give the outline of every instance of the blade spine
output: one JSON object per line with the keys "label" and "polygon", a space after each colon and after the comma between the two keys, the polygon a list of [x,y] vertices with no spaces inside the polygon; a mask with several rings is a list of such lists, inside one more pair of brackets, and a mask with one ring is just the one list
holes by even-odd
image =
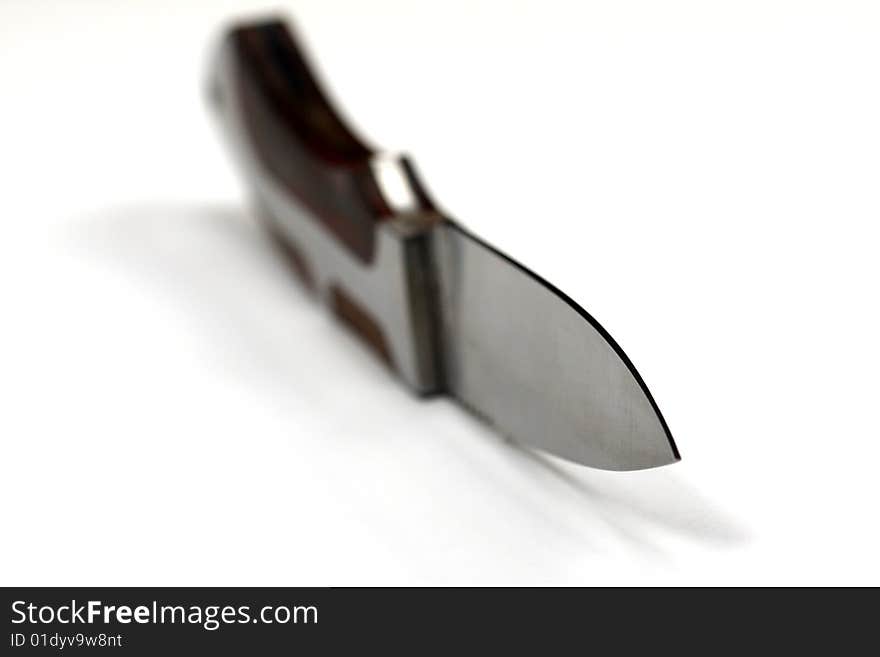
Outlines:
{"label": "blade spine", "polygon": [[[675,462],[681,461],[681,457],[674,439],[666,421],[646,383],[631,360],[617,342],[603,326],[587,311],[576,301],[556,286],[532,270],[478,236],[460,223],[446,216],[442,227],[456,230],[462,234],[551,291],[590,324],[611,347],[627,368],[645,396],[658,419],[666,437]],[[455,398],[465,403],[456,393]],[[441,342],[441,348],[445,348],[445,343]]]}

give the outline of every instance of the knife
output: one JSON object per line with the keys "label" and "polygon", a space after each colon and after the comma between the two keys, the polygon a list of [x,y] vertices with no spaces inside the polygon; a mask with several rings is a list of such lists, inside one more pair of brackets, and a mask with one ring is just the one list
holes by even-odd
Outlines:
{"label": "knife", "polygon": [[628,357],[598,322],[571,298],[452,219],[432,200],[409,158],[372,149],[346,126],[319,84],[298,42],[282,20],[235,25],[222,36],[211,66],[209,98],[267,230],[306,287],[325,303],[418,395],[447,394],[512,440],[587,466],[610,470],[637,470],[673,463],[680,458],[670,431],[649,390]]}

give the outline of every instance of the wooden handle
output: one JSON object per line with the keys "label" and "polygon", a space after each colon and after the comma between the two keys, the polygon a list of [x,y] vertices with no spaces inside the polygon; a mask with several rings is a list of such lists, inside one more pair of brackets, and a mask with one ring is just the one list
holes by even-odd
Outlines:
{"label": "wooden handle", "polygon": [[317,221],[322,222],[363,263],[371,262],[375,248],[375,224],[391,217],[393,211],[383,197],[371,166],[374,151],[353,134],[334,110],[312,73],[304,56],[286,25],[278,20],[235,28],[229,33],[227,45],[231,49],[233,73],[232,93],[236,98],[223,100],[238,103],[247,137],[267,173],[294,195]]}
{"label": "wooden handle", "polygon": [[236,27],[227,33],[216,56],[210,90],[222,126],[249,184],[261,218],[298,276],[403,379],[421,394],[439,389],[440,356],[434,282],[429,243],[435,227],[446,220],[434,206],[407,159],[374,152],[345,125],[318,84],[286,24],[276,20]]}

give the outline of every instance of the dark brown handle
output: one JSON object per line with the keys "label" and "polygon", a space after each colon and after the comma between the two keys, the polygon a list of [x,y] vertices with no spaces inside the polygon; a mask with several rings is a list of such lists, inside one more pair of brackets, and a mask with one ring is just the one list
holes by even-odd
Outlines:
{"label": "dark brown handle", "polygon": [[[259,215],[299,277],[331,306],[336,315],[362,338],[416,390],[423,393],[439,389],[439,355],[434,281],[429,245],[435,227],[445,220],[431,201],[407,159],[376,153],[357,138],[339,117],[316,80],[302,52],[285,24],[276,20],[236,27],[227,33],[216,56],[210,90],[223,127],[250,185]],[[315,231],[315,222],[325,229]]]}
{"label": "dark brown handle", "polygon": [[238,103],[244,129],[253,149],[267,173],[296,197],[315,219],[321,222],[361,261],[367,263],[372,260],[375,243],[375,224],[391,217],[392,211],[382,195],[370,165],[374,152],[352,133],[334,110],[312,73],[304,56],[286,25],[278,20],[235,28],[229,33],[225,46],[232,51],[227,63],[232,69],[230,88],[219,90],[224,102]]}

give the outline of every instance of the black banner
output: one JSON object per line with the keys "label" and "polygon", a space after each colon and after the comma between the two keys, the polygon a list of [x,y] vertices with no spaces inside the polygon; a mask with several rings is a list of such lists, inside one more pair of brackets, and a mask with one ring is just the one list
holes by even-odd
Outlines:
{"label": "black banner", "polygon": [[773,645],[790,649],[797,639],[809,638],[811,647],[818,648],[825,637],[834,637],[828,644],[838,649],[873,627],[873,607],[851,593],[787,590],[537,589],[340,589],[298,588],[2,588],[4,627],[2,654],[26,656],[40,654],[174,655],[179,654],[321,654],[382,649],[414,655],[439,650],[468,653],[477,644],[494,648],[535,646],[539,655],[549,651],[592,652],[614,646],[624,650],[637,647],[680,651],[687,642],[706,648],[721,641],[726,648],[767,649]]}

